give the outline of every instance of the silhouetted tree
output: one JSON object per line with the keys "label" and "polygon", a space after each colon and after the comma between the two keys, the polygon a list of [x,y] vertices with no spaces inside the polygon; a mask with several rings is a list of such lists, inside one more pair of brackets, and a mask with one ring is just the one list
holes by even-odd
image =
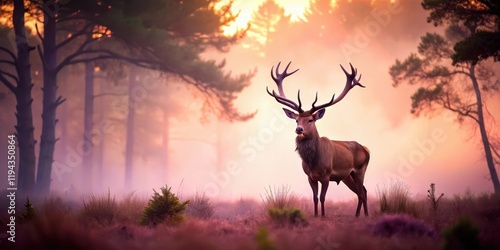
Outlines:
{"label": "silhouetted tree", "polygon": [[12,22],[14,30],[14,36],[10,37],[15,41],[16,52],[12,51],[4,47],[0,47],[0,51],[7,54],[8,59],[0,60],[0,65],[4,65],[0,69],[0,81],[11,91],[15,94],[16,100],[16,132],[19,149],[19,170],[18,175],[19,177],[18,188],[23,191],[28,193],[34,190],[35,184],[35,166],[36,162],[34,132],[32,106],[33,101],[31,92],[33,85],[31,75],[31,71],[30,52],[35,48],[29,46],[24,17],[26,11],[23,0],[15,0],[11,1],[1,1],[2,5],[9,3],[13,5]]}
{"label": "silhouetted tree", "polygon": [[496,61],[500,60],[500,3],[494,0],[424,0],[422,2],[423,8],[430,11],[428,22],[432,22],[435,26],[446,24],[450,24],[459,22],[473,31],[473,33],[457,42],[453,48],[454,52],[452,56],[453,63],[465,63],[463,62],[476,63],[484,59],[492,58]]}
{"label": "silhouetted tree", "polygon": [[[254,114],[240,114],[233,105],[236,95],[249,84],[252,73],[235,76],[223,71],[224,63],[202,59],[199,55],[209,48],[214,48],[224,52],[241,37],[243,33],[238,33],[231,37],[227,37],[222,34],[221,27],[233,21],[235,17],[230,10],[231,3],[224,5],[219,9],[215,9],[216,4],[212,1],[201,0],[191,1],[161,0],[142,1],[136,0],[128,1],[102,0],[58,2],[51,0],[32,0],[26,10],[35,18],[43,19],[43,32],[38,33],[42,45],[38,47],[38,52],[43,63],[43,109],[39,159],[36,182],[37,190],[44,194],[48,193],[50,186],[54,149],[56,141],[55,131],[57,107],[66,100],[58,94],[57,74],[64,68],[71,65],[107,59],[118,59],[143,67],[159,70],[174,75],[203,92],[207,99],[208,106],[222,118],[233,121],[250,119]],[[107,48],[103,49],[92,44],[108,41],[121,43],[121,49]],[[29,165],[29,171],[34,171],[34,166]]]}
{"label": "silhouetted tree", "polygon": [[452,65],[454,52],[453,47],[454,43],[474,34],[475,30],[456,25],[448,28],[446,38],[434,33],[429,33],[422,37],[418,49],[418,54],[412,54],[403,61],[398,60],[389,70],[395,87],[405,83],[412,85],[416,84],[421,86],[412,96],[411,112],[417,116],[421,113],[428,113],[444,109],[454,112],[460,122],[467,118],[473,121],[479,128],[488,169],[496,193],[500,193],[500,186],[491,151],[489,139],[486,127],[486,118],[484,112],[484,95],[498,93],[500,84],[495,73],[488,69],[486,64],[480,64],[464,62],[462,63],[456,62]]}

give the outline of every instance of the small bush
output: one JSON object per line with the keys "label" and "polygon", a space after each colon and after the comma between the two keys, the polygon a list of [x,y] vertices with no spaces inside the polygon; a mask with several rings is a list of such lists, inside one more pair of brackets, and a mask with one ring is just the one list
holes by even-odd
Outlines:
{"label": "small bush", "polygon": [[480,242],[478,238],[479,233],[479,229],[468,219],[462,218],[454,225],[448,228],[443,231],[444,241],[442,249],[448,250],[449,249],[484,249]]}
{"label": "small bush", "polygon": [[214,213],[214,207],[209,197],[208,197],[204,194],[200,195],[196,194],[194,198],[189,201],[189,204],[185,213],[191,216],[203,219],[208,219],[212,217]]}
{"label": "small bush", "polygon": [[272,221],[276,222],[280,225],[303,225],[307,224],[307,221],[304,216],[300,209],[294,208],[271,208],[267,211],[269,211],[269,215]]}
{"label": "small bush", "polygon": [[20,218],[21,223],[22,222],[25,222],[30,221],[34,219],[36,215],[35,210],[32,204],[29,199],[29,196],[28,196],[24,205],[25,208]]}
{"label": "small bush", "polygon": [[83,207],[80,216],[84,223],[96,222],[98,224],[105,226],[111,225],[113,222],[117,213],[117,204],[114,197],[112,199],[109,189],[107,196],[97,197],[94,195],[92,195],[88,202],[83,201]]}
{"label": "small bush", "polygon": [[378,188],[377,193],[380,203],[380,209],[381,213],[394,214],[399,214],[403,213],[412,215],[417,217],[418,213],[417,204],[412,199],[410,193],[410,189],[408,185],[402,182],[393,182],[389,188],[379,189]]}
{"label": "small bush", "polygon": [[278,188],[276,187],[265,189],[266,191],[265,197],[260,196],[263,201],[264,207],[268,210],[272,208],[284,209],[287,208],[295,207],[297,202],[297,197],[290,192],[290,186],[282,186]]}
{"label": "small bush", "polygon": [[257,232],[255,238],[257,242],[257,249],[262,250],[272,250],[276,249],[276,248],[273,243],[269,238],[269,234],[268,231],[265,227],[261,227]]}
{"label": "small bush", "polygon": [[393,235],[408,236],[421,236],[436,237],[437,235],[435,231],[429,226],[423,222],[415,218],[411,217],[407,215],[381,215],[378,219],[370,228],[373,234],[378,235],[385,237],[389,237]]}
{"label": "small bush", "polygon": [[172,189],[167,186],[161,188],[161,194],[157,192],[153,189],[154,193],[144,210],[140,223],[140,224],[145,225],[155,226],[160,223],[166,222],[175,224],[181,222],[183,218],[182,215],[187,206],[189,201],[181,203],[178,197],[170,191]]}

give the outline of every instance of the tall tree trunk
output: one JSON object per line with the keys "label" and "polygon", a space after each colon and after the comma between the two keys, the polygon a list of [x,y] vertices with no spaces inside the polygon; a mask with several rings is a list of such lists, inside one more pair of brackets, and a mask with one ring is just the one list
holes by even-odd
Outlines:
{"label": "tall tree trunk", "polygon": [[57,122],[56,117],[56,110],[58,105],[62,103],[61,97],[57,97],[57,73],[56,69],[57,61],[56,36],[56,27],[55,16],[49,15],[45,12],[44,19],[44,37],[42,42],[43,44],[43,58],[41,58],[43,63],[43,98],[42,121],[42,128],[40,146],[37,177],[37,191],[42,195],[46,195],[50,192],[51,177],[51,173],[54,153],[54,149],[56,141],[55,134],[55,127]]}
{"label": "tall tree trunk", "polygon": [[[59,148],[62,149],[61,152],[65,152],[65,149],[68,144],[68,105],[62,105],[60,111],[59,110],[60,132],[60,137],[61,139],[59,143]],[[58,74],[59,78],[59,82],[64,85],[67,81],[68,77],[68,73],[65,71],[63,71]],[[62,94],[65,95],[69,92],[67,92],[68,84],[66,84],[64,90]],[[65,157],[60,157],[61,162],[63,161]]]}
{"label": "tall tree trunk", "polygon": [[32,104],[33,100],[31,95],[31,91],[33,86],[31,77],[30,52],[31,50],[27,42],[24,17],[25,9],[23,0],[14,0],[13,24],[15,33],[15,40],[17,48],[17,54],[16,69],[19,80],[15,92],[17,102],[16,109],[16,117],[17,121],[16,128],[17,137],[19,148],[19,172],[18,187],[20,191],[28,194],[34,191],[35,183],[35,169],[36,163],[35,148],[34,131],[32,109]]}
{"label": "tall tree trunk", "polygon": [[[106,137],[106,133],[100,131],[100,138],[101,136],[97,149],[95,149],[96,155],[95,155],[97,174],[97,178],[96,180],[98,184],[97,189],[101,189],[105,188],[104,184],[103,173],[103,166],[105,146]],[[103,121],[106,119],[105,116],[105,112],[102,97],[100,100],[96,101],[96,105],[100,108],[96,109],[98,110],[98,114],[99,116],[98,121]],[[104,83],[102,82],[101,81],[99,85],[98,83],[99,89],[99,93],[104,93],[104,86],[103,88]]]}
{"label": "tall tree trunk", "polygon": [[126,137],[125,160],[125,189],[130,189],[132,185],[133,181],[132,176],[133,178],[134,144],[134,124],[136,103],[134,102],[133,93],[133,89],[136,84],[136,68],[133,66],[131,66],[129,72],[128,95],[128,110],[126,128]]}
{"label": "tall tree trunk", "polygon": [[87,186],[92,186],[92,182],[93,144],[92,136],[93,124],[94,100],[94,67],[92,62],[85,62],[85,85],[84,118],[84,126],[82,151],[83,153],[82,165],[83,173],[83,181]]}
{"label": "tall tree trunk", "polygon": [[493,184],[495,193],[500,195],[500,185],[497,173],[495,167],[491,150],[489,140],[485,126],[483,111],[482,103],[482,99],[480,90],[479,85],[475,76],[475,65],[470,66],[470,76],[472,80],[477,102],[478,119],[478,123],[480,130],[481,137],[485,154],[487,164],[490,174],[491,179]]}

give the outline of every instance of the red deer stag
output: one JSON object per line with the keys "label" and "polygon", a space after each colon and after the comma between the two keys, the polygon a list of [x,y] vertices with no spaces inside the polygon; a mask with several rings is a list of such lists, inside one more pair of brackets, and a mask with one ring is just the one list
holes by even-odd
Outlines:
{"label": "red deer stag", "polygon": [[346,75],[347,79],[344,89],[336,99],[334,94],[332,99],[327,103],[315,107],[318,97],[317,93],[311,109],[305,112],[301,107],[300,90],[298,92],[298,104],[286,97],[283,90],[282,81],[288,76],[298,71],[298,69],[290,73],[286,73],[291,62],[290,62],[282,73],[279,73],[280,62],[277,66],[275,76],[273,72],[274,65],[271,70],[271,76],[277,85],[278,89],[278,94],[273,90],[272,94],[266,87],[268,94],[275,98],[277,102],[292,109],[299,113],[295,113],[285,108],[282,109],[289,118],[296,120],[297,124],[295,131],[297,135],[296,140],[296,149],[302,160],[302,166],[303,170],[308,177],[308,180],[313,192],[313,198],[315,209],[315,216],[318,216],[318,182],[321,182],[321,192],[319,200],[321,203],[321,216],[325,216],[324,206],[325,196],[329,185],[329,181],[344,182],[350,190],[357,194],[358,202],[356,213],[357,218],[360,213],[361,205],[363,205],[365,216],[368,216],[367,203],[367,193],[366,189],[363,185],[365,172],[370,158],[369,149],[354,141],[340,141],[330,140],[325,137],[320,137],[316,127],[315,122],[323,117],[326,108],[333,105],[342,100],[353,87],[357,85],[363,87],[360,83],[361,75],[356,79],[357,70],[350,64],[352,74],[350,74],[340,65]]}

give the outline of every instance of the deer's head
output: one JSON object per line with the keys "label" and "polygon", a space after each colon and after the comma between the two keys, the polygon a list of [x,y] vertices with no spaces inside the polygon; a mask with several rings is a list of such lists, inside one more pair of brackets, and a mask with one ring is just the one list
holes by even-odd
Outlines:
{"label": "deer's head", "polygon": [[315,107],[318,97],[317,93],[311,109],[306,111],[302,110],[302,104],[300,98],[300,89],[297,94],[298,104],[286,97],[283,90],[282,81],[288,76],[298,71],[298,69],[290,73],[287,72],[291,62],[289,62],[284,71],[280,74],[279,69],[280,64],[279,62],[274,73],[274,65],[271,70],[271,76],[277,85],[278,89],[278,94],[273,90],[271,93],[266,86],[267,93],[271,96],[275,98],[277,102],[290,108],[294,111],[284,108],[283,109],[287,117],[296,120],[297,126],[295,130],[298,139],[307,139],[319,136],[315,124],[315,122],[323,117],[325,113],[325,108],[333,105],[342,100],[353,87],[357,85],[361,87],[366,87],[360,84],[361,74],[357,80],[356,77],[357,71],[350,63],[351,71],[351,75],[340,65],[341,68],[345,74],[347,79],[344,89],[336,99],[334,94],[329,102]]}

